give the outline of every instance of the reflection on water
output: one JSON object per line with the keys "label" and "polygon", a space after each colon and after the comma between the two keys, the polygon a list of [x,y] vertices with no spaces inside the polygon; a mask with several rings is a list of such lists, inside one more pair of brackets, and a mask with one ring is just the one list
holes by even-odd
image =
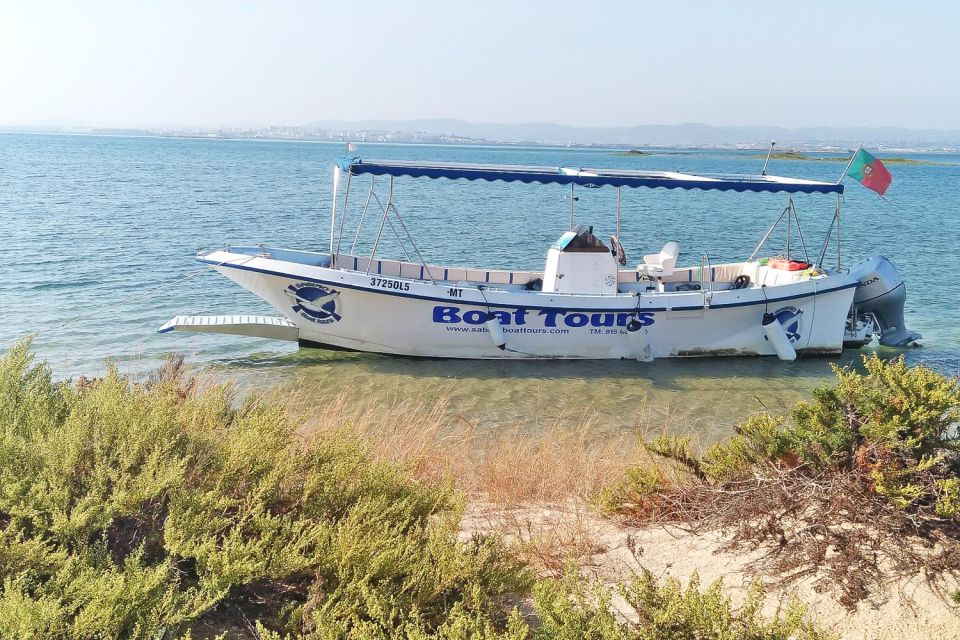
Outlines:
{"label": "reflection on water", "polygon": [[[771,358],[675,359],[643,363],[635,361],[479,361],[424,359],[305,349],[287,354],[254,354],[241,360],[220,361],[214,369],[237,375],[248,385],[277,384],[298,389],[319,410],[340,393],[348,393],[361,402],[393,402],[413,398],[449,397],[449,410],[482,430],[513,428],[536,431],[552,427],[560,417],[562,427],[576,428],[585,416],[593,419],[597,433],[621,433],[639,428],[695,433],[697,438],[706,443],[727,435],[740,418],[763,409],[781,413],[799,399],[807,398],[814,387],[833,380],[829,358],[803,358],[790,364]],[[857,365],[861,352],[847,350],[837,362],[842,365]],[[886,350],[881,354],[888,357],[898,352]]]}

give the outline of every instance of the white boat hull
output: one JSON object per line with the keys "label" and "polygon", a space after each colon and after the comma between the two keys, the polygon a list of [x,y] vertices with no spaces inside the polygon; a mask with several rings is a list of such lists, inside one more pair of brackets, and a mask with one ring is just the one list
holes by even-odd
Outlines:
{"label": "white boat hull", "polygon": [[[798,353],[836,354],[842,350],[845,324],[858,280],[840,273],[769,287],[753,287],[737,290],[601,295],[580,295],[497,289],[493,286],[393,277],[275,259],[268,254],[257,256],[220,251],[201,258],[219,272],[268,302],[298,327],[300,344],[409,356],[456,358],[525,358],[638,359],[697,356],[777,355],[773,346],[765,336],[761,323],[766,312],[777,316]],[[505,344],[498,348],[500,329]]]}

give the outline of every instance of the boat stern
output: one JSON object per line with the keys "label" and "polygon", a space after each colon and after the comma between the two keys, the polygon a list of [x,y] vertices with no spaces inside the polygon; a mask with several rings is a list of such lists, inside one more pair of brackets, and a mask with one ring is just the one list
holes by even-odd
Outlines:
{"label": "boat stern", "polygon": [[879,343],[885,346],[898,347],[907,347],[915,345],[922,338],[921,334],[908,330],[905,324],[904,311],[906,299],[906,286],[895,265],[885,256],[875,256],[856,263],[849,272],[858,282],[848,323],[875,324],[879,331]]}

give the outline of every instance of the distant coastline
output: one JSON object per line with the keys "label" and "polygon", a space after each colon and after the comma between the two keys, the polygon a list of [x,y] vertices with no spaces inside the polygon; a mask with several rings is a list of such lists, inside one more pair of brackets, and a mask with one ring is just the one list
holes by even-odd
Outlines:
{"label": "distant coastline", "polygon": [[[257,140],[301,142],[399,144],[512,147],[611,149],[628,153],[652,148],[754,151],[764,154],[771,140],[777,140],[778,149],[785,149],[788,155],[808,152],[847,153],[861,143],[880,153],[955,153],[960,151],[960,131],[916,130],[893,128],[818,128],[788,129],[772,127],[715,127],[695,123],[679,125],[646,125],[634,127],[575,127],[551,124],[488,124],[449,120],[415,120],[409,121],[316,122],[300,126],[253,125],[247,126],[195,127],[183,126],[98,127],[77,125],[0,125],[0,133],[74,134],[219,140]],[[791,159],[806,160],[811,158],[797,157]]]}

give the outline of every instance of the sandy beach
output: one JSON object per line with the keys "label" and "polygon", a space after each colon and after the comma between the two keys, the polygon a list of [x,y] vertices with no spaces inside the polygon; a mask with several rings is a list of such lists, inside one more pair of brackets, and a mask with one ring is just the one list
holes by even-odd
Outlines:
{"label": "sandy beach", "polygon": [[[589,507],[571,502],[549,505],[528,505],[507,509],[476,501],[468,506],[460,534],[467,538],[475,532],[498,533],[521,545],[532,542],[549,549],[549,541],[572,552],[570,558],[588,575],[594,576],[610,586],[645,568],[659,578],[674,577],[684,581],[697,572],[703,585],[722,579],[725,593],[734,603],[741,604],[752,581],[757,578],[766,583],[767,597],[764,613],[771,614],[794,597],[808,605],[815,621],[844,640],[891,640],[907,638],[960,639],[960,607],[950,602],[947,593],[960,585],[956,577],[932,584],[919,575],[906,581],[892,578],[882,593],[875,593],[851,610],[842,605],[837,591],[819,583],[822,576],[813,575],[787,587],[778,588],[748,567],[762,554],[762,550],[732,552],[723,548],[726,537],[722,532],[693,533],[680,528],[659,526],[635,527],[597,516]],[[563,557],[556,557],[551,569],[562,568]]]}

